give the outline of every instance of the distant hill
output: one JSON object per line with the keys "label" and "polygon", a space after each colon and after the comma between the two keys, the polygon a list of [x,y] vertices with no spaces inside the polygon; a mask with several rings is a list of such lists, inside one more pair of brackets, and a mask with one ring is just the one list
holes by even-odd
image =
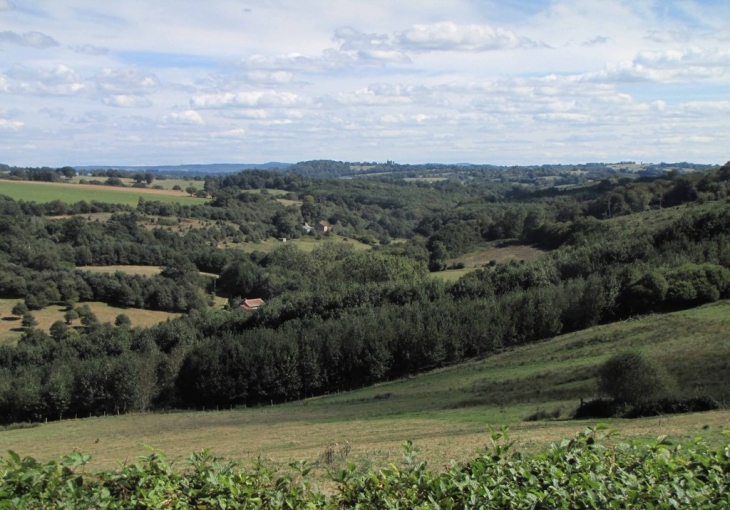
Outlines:
{"label": "distant hill", "polygon": [[230,163],[210,164],[170,165],[149,165],[135,166],[113,165],[98,165],[76,166],[76,169],[82,171],[115,169],[119,170],[140,171],[171,172],[186,172],[198,174],[208,174],[233,173],[245,170],[257,169],[266,170],[278,170],[285,169],[291,166],[291,163],[273,162],[258,164],[234,164]]}

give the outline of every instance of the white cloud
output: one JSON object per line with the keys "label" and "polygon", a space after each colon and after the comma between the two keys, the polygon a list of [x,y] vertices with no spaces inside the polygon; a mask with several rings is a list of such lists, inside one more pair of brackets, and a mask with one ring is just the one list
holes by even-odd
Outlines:
{"label": "white cloud", "polygon": [[351,66],[356,63],[357,59],[354,55],[349,54],[332,49],[325,49],[320,55],[314,56],[307,56],[296,52],[287,54],[270,57],[262,55],[255,55],[242,59],[239,64],[243,67],[249,69],[265,69],[285,71],[296,71],[310,73],[319,73],[341,69]]}
{"label": "white cloud", "polygon": [[730,68],[730,49],[704,49],[696,47],[692,47],[684,50],[646,51],[639,52],[634,60],[633,64],[655,69],[679,69],[688,67],[719,68]]}
{"label": "white cloud", "polygon": [[324,104],[345,105],[354,106],[358,105],[363,106],[376,106],[399,105],[411,104],[418,101],[424,102],[428,102],[428,98],[433,97],[435,91],[421,86],[384,83],[373,83],[364,88],[353,91],[355,92],[341,93],[326,97],[320,101]]}
{"label": "white cloud", "polygon": [[160,87],[160,81],[156,75],[134,66],[118,69],[104,68],[93,77],[93,81],[98,89],[105,92],[112,92],[142,94],[152,92]]}
{"label": "white cloud", "polygon": [[85,94],[88,90],[88,86],[76,70],[63,64],[59,64],[49,70],[31,68],[16,64],[5,73],[5,84],[0,88],[11,94],[28,95],[54,95],[63,96]]}
{"label": "white cloud", "polygon": [[241,128],[236,128],[228,130],[216,132],[212,134],[212,137],[217,138],[231,138],[238,139],[244,137],[247,133],[245,129]]}
{"label": "white cloud", "polygon": [[169,123],[177,124],[190,125],[199,125],[204,124],[204,120],[200,114],[194,110],[187,110],[180,112],[174,112],[165,117],[165,121]]}
{"label": "white cloud", "polygon": [[69,120],[72,124],[81,125],[92,125],[101,124],[108,120],[108,116],[98,111],[86,111],[79,115],[72,116]]}
{"label": "white cloud", "polygon": [[589,40],[582,43],[582,46],[587,47],[597,46],[606,44],[610,42],[612,40],[608,37],[604,36],[597,36],[594,38]]}
{"label": "white cloud", "polygon": [[252,70],[247,73],[247,77],[250,82],[256,83],[279,84],[285,84],[291,82],[293,78],[293,73],[286,71],[276,71]]}
{"label": "white cloud", "polygon": [[0,118],[0,129],[7,129],[16,131],[21,128],[24,124],[23,122],[10,120],[8,119]]}
{"label": "white cloud", "polygon": [[8,0],[0,0],[0,11],[10,11],[15,9],[16,7],[14,3],[12,1]]}
{"label": "white cloud", "polygon": [[692,81],[722,77],[730,68],[730,50],[724,49],[704,49],[696,47],[681,50],[640,51],[633,60],[616,63],[608,63],[601,71],[584,74],[583,79],[587,81],[606,82],[637,82],[641,81],[660,82],[668,82]]}
{"label": "white cloud", "polygon": [[73,48],[75,52],[82,54],[93,56],[99,56],[108,54],[109,50],[108,48],[100,47],[89,44],[83,44]]}
{"label": "white cloud", "polygon": [[228,108],[282,107],[293,107],[303,103],[303,98],[294,93],[286,92],[280,92],[269,90],[260,91],[240,92],[234,93],[230,92],[215,94],[200,94],[191,98],[190,103],[193,108],[205,109]]}
{"label": "white cloud", "polygon": [[115,95],[110,95],[102,98],[102,103],[108,106],[120,108],[147,108],[152,106],[152,102],[147,98],[140,96],[124,94],[119,94]]}
{"label": "white cloud", "polygon": [[4,31],[0,33],[0,43],[4,42],[21,46],[39,49],[44,49],[56,46],[60,44],[53,38],[45,34],[35,31],[20,34],[10,31]]}
{"label": "white cloud", "polygon": [[414,51],[487,51],[536,47],[541,44],[526,37],[519,37],[513,31],[499,27],[493,27],[489,25],[479,25],[475,24],[461,25],[451,22],[441,22],[428,25],[415,25],[408,30],[398,35],[398,43],[402,48]]}

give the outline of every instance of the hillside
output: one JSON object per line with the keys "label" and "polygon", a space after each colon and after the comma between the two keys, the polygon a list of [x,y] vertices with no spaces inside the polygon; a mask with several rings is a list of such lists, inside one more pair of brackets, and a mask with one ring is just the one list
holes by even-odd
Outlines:
{"label": "hillside", "polygon": [[[65,420],[27,429],[0,431],[4,447],[45,460],[53,459],[76,448],[93,456],[93,468],[112,468],[116,463],[145,453],[147,446],[161,449],[172,457],[185,456],[195,449],[210,448],[219,455],[248,463],[261,456],[282,466],[293,460],[307,460],[319,466],[321,477],[331,465],[321,456],[330,447],[339,452],[347,445],[347,459],[363,466],[384,466],[397,456],[401,442],[411,438],[433,465],[442,465],[452,459],[466,459],[487,441],[485,425],[508,425],[519,450],[530,452],[596,422],[568,419],[581,399],[595,396],[595,367],[614,353],[637,348],[666,365],[685,395],[708,394],[723,402],[730,401],[730,343],[726,340],[730,302],[724,301],[694,309],[599,326],[530,345],[509,349],[489,357],[358,390],[278,405],[217,411],[127,415]],[[730,410],[705,413],[610,421],[622,440],[669,434],[671,441],[685,443],[700,433],[712,444],[720,444],[722,429],[730,426]],[[522,421],[540,409],[553,416],[536,421]]]}
{"label": "hillside", "polygon": [[[69,180],[74,169],[12,169],[4,183],[57,190],[57,200],[41,203],[0,196],[0,298],[22,301],[29,314],[15,346],[0,346],[0,420],[3,424],[150,410],[263,405],[335,393],[402,378],[561,335],[646,314],[674,312],[730,298],[730,165],[710,171],[636,178],[620,177],[600,165],[583,171],[594,182],[573,188],[545,187],[534,181],[535,168],[510,168],[493,180],[491,170],[467,167],[454,179],[429,182],[382,179],[320,179],[271,171],[251,171],[194,181],[205,190],[160,190],[184,201],[201,191],[203,204],[163,203],[149,196],[134,206],[94,201],[64,202],[63,194],[96,186],[39,181]],[[58,318],[53,337],[33,326],[33,312],[58,306],[66,312],[84,313],[83,302],[183,315],[147,329],[100,323],[91,313],[71,329]],[[107,181],[125,184],[146,186],[155,176],[114,171],[97,171]],[[262,298],[266,304],[254,313],[241,313],[243,298]]]}

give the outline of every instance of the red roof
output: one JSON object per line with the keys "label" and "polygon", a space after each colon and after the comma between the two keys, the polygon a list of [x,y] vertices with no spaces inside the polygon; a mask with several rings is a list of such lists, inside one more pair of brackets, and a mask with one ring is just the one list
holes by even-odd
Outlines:
{"label": "red roof", "polygon": [[261,305],[265,304],[265,300],[258,298],[253,299],[245,299],[240,307],[246,310],[254,310],[261,306]]}

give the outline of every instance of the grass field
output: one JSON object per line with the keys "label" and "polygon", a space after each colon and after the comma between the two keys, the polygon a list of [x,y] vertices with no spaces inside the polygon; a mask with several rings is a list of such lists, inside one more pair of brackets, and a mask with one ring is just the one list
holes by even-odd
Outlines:
{"label": "grass field", "polygon": [[[293,460],[310,460],[318,466],[318,476],[324,480],[326,469],[335,467],[323,461],[325,449],[332,449],[339,464],[345,456],[362,467],[383,466],[400,458],[400,444],[410,438],[421,450],[421,454],[437,471],[451,459],[464,459],[488,443],[486,425],[508,425],[519,450],[530,452],[597,422],[565,419],[581,399],[594,396],[594,368],[613,353],[629,349],[640,349],[664,363],[686,393],[707,392],[730,402],[730,303],[722,302],[697,309],[603,326],[508,351],[487,358],[363,389],[270,407],[206,412],[185,412],[88,418],[47,424],[35,428],[0,431],[3,448],[49,460],[75,448],[93,455],[92,468],[113,467],[117,461],[131,460],[147,451],[146,446],[162,449],[173,457],[187,456],[191,451],[206,447],[227,458],[249,462],[262,457],[282,466]],[[668,433],[672,442],[687,442],[699,434],[711,443],[720,444],[722,430],[730,427],[730,410],[630,420],[614,419],[608,423],[620,432],[617,441],[633,437],[645,439]],[[562,411],[560,419],[526,422],[522,418],[538,409]]]}
{"label": "grass field", "polygon": [[129,265],[110,265],[108,266],[80,266],[76,268],[79,270],[100,273],[112,274],[118,271],[128,274],[147,276],[159,275],[162,270],[162,266],[151,266]]}
{"label": "grass field", "polygon": [[[187,187],[192,186],[198,189],[203,189],[204,181],[196,181],[193,179],[165,179],[163,180],[155,179],[150,186],[150,190],[155,186],[160,186],[166,190],[172,190],[174,186],[179,186],[184,191]],[[98,180],[103,182],[107,179],[104,177],[78,176],[78,175],[68,181],[77,184],[83,179],[87,181]],[[126,186],[133,186],[136,181],[131,178],[119,178]]]}
{"label": "grass field", "polygon": [[447,260],[448,265],[452,265],[458,262],[464,263],[466,269],[483,267],[493,260],[499,263],[505,263],[514,260],[519,261],[523,260],[528,261],[534,261],[546,252],[530,245],[512,244],[506,244],[491,244],[481,249]]}
{"label": "grass field", "polygon": [[151,200],[167,203],[200,204],[208,201],[204,199],[191,197],[183,192],[167,190],[144,189],[75,184],[0,180],[0,194],[6,195],[18,200],[32,201],[43,203],[58,200],[68,203],[75,203],[83,200],[88,202],[95,201],[136,206],[140,197]]}
{"label": "grass field", "polygon": [[[140,326],[140,327],[151,326],[168,319],[177,317],[181,314],[147,310],[115,307],[100,302],[87,302],[89,306],[101,322],[108,322],[113,323],[117,315],[123,313],[129,316],[133,327]],[[8,343],[15,343],[22,334],[20,320],[11,314],[12,307],[21,300],[15,299],[0,299],[0,345]],[[65,306],[53,305],[43,309],[32,312],[39,324],[36,327],[47,332],[52,324],[58,320],[64,320]],[[78,320],[73,325],[78,326]]]}
{"label": "grass field", "polygon": [[463,263],[465,267],[461,269],[452,269],[431,273],[431,276],[437,278],[452,282],[473,271],[486,265],[491,261],[499,263],[505,263],[513,260],[518,261],[530,261],[535,260],[546,252],[533,246],[514,244],[507,244],[505,245],[490,245],[482,249],[472,252],[447,260],[447,265],[452,266],[457,263]]}
{"label": "grass field", "polygon": [[456,281],[463,276],[477,269],[476,267],[470,267],[472,268],[452,269],[431,273],[431,276],[435,278],[441,279],[448,282],[452,282]]}
{"label": "grass field", "polygon": [[[147,276],[159,275],[164,267],[158,266],[132,265],[109,265],[107,266],[81,266],[77,267],[78,270],[101,273],[113,274],[118,271],[128,274]],[[215,273],[200,272],[201,276],[218,277]]]}
{"label": "grass field", "polygon": [[[346,239],[337,235],[333,235],[320,239],[310,236],[304,236],[298,239],[287,239],[286,243],[295,245],[303,251],[310,252],[319,246],[327,242],[340,243],[347,243],[353,246],[355,250],[366,250],[371,249],[371,246],[352,239]],[[219,248],[228,248],[240,250],[246,252],[261,251],[267,253],[284,244],[281,240],[270,238],[260,242],[250,243],[233,243],[231,242],[219,244]]]}

